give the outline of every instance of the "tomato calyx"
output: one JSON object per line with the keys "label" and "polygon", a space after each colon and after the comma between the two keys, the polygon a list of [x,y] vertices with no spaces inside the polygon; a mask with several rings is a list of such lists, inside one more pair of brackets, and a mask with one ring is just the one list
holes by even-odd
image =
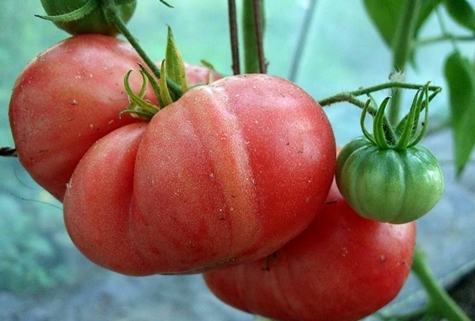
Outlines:
{"label": "tomato calyx", "polygon": [[[140,73],[142,77],[142,86],[140,90],[137,94],[133,92],[129,84],[129,77],[132,70],[127,73],[124,79],[124,87],[130,101],[128,108],[120,113],[129,113],[134,117],[150,120],[160,109],[165,107],[176,101],[189,89],[184,60],[174,40],[172,29],[168,26],[167,42],[165,58],[161,63],[160,70],[160,77],[158,77],[147,70],[144,66],[139,64],[140,68]],[[153,104],[143,98],[149,85],[150,84],[158,100],[159,105]]]}
{"label": "tomato calyx", "polygon": [[[370,142],[382,149],[387,149],[404,150],[412,147],[418,144],[422,139],[426,133],[428,118],[428,109],[429,103],[439,91],[437,91],[429,95],[429,83],[428,83],[416,92],[410,110],[406,116],[397,124],[395,128],[391,127],[385,120],[385,112],[387,104],[391,98],[387,96],[377,109],[373,123],[373,134],[369,133],[364,124],[370,105],[374,103],[373,99],[368,99],[364,106],[360,120],[360,124],[364,135]],[[424,111],[424,119],[420,127],[419,122],[422,111]]]}

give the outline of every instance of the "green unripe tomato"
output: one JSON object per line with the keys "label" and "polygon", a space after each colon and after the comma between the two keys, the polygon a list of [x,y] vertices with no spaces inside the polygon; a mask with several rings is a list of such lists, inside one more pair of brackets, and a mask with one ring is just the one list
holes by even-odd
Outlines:
{"label": "green unripe tomato", "polygon": [[362,216],[374,220],[398,224],[405,223],[418,219],[430,211],[441,198],[444,187],[444,177],[439,163],[429,150],[421,146],[416,146],[405,149],[381,148],[363,136],[352,141],[343,148],[339,154],[337,160],[336,181],[341,193],[354,210]]}
{"label": "green unripe tomato", "polygon": [[[56,26],[73,35],[78,34],[91,33],[115,36],[120,33],[115,26],[108,23],[104,15],[100,5],[103,0],[41,0],[42,5],[48,16],[42,17],[54,22]],[[129,21],[135,10],[137,4],[136,0],[122,0],[115,2],[118,14],[125,23]]]}

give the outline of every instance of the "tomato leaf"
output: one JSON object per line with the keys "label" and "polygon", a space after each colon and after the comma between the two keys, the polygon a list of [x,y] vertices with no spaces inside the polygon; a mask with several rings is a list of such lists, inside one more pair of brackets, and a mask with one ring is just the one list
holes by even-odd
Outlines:
{"label": "tomato leaf", "polygon": [[402,13],[404,2],[399,0],[364,0],[365,8],[375,26],[383,39],[390,48],[396,31],[396,26],[398,25],[398,21]]}
{"label": "tomato leaf", "polygon": [[459,177],[468,161],[475,144],[475,110],[475,71],[469,61],[458,52],[454,52],[447,59],[445,63],[445,74],[449,88],[451,120],[451,125],[453,129],[454,145],[454,158],[457,174]]}
{"label": "tomato leaf", "polygon": [[[405,1],[397,0],[364,0],[365,8],[370,18],[388,47],[393,45],[394,40],[401,17],[402,17],[405,4]],[[414,38],[416,38],[419,30],[424,23],[433,11],[443,0],[426,0],[421,3],[421,6],[418,19],[415,30]]]}
{"label": "tomato leaf", "polygon": [[445,0],[444,3],[448,13],[458,24],[471,30],[471,31],[475,31],[475,12],[473,7],[468,1],[464,0]]}
{"label": "tomato leaf", "polygon": [[168,31],[166,53],[166,71],[168,79],[180,85],[181,87],[182,93],[186,92],[188,89],[185,66],[182,56],[178,48],[175,43],[172,31],[170,27],[168,27]]}

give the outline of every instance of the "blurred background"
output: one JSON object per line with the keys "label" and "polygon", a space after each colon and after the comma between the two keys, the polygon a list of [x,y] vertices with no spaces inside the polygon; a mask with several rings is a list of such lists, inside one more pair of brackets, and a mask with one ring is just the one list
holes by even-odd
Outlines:
{"label": "blurred background", "polygon": [[[125,277],[97,267],[83,258],[71,243],[63,225],[61,204],[31,180],[16,158],[3,157],[0,163],[0,320],[30,321],[43,320],[119,320],[150,321],[182,320],[251,321],[253,317],[222,304],[208,292],[200,276],[157,276],[142,278]],[[299,71],[293,80],[318,100],[337,93],[384,82],[388,79],[391,63],[390,53],[366,15],[361,1],[318,0],[307,37],[308,41],[298,62]],[[475,180],[475,164],[471,162],[460,181],[455,181],[452,163],[451,132],[445,128],[448,121],[447,90],[432,102],[430,126],[433,132],[421,143],[431,149],[443,165],[447,180],[446,192],[442,200],[431,213],[419,221],[418,245],[427,253],[430,265],[443,283],[452,287],[475,267]],[[155,0],[140,0],[129,27],[151,57],[158,61],[164,56],[167,24],[172,27],[176,41],[186,61],[197,64],[203,59],[211,63],[221,74],[231,74],[231,58],[228,32],[227,0],[197,1],[168,1],[176,8],[170,9]],[[8,121],[8,107],[11,90],[18,74],[37,54],[69,36],[49,22],[33,16],[44,13],[39,0],[23,0],[20,9],[17,1],[5,1],[0,12],[0,61],[3,70],[0,79],[0,146],[14,147]],[[269,62],[268,73],[289,78],[294,60],[301,25],[309,4],[307,0],[266,1],[267,20],[265,42],[266,57]],[[451,50],[447,43],[422,47],[415,58],[415,68],[410,69],[406,76],[408,82],[422,84],[429,81],[444,88],[443,59]],[[334,128],[338,144],[342,145],[359,134],[359,110],[346,103],[325,108]],[[409,310],[423,303],[424,294],[412,275],[397,300],[385,310],[389,312]],[[436,21],[429,20],[421,32],[429,37],[439,33]],[[406,105],[410,105],[411,95],[405,95]],[[473,46],[467,45],[463,49],[473,53]]]}

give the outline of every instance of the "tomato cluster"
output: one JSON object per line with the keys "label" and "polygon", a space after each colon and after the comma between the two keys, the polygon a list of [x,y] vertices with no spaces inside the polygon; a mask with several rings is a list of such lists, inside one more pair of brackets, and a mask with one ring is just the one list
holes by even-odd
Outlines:
{"label": "tomato cluster", "polygon": [[66,228],[72,240],[81,252],[96,264],[120,273],[131,275],[202,273],[210,289],[220,298],[234,307],[280,320],[356,320],[372,313],[392,300],[405,282],[411,266],[415,239],[415,222],[396,225],[363,218],[346,202],[333,181],[336,167],[336,146],[332,128],[321,106],[299,86],[285,79],[264,74],[235,75],[223,78],[206,67],[186,65],[188,82],[195,85],[174,102],[160,109],[160,98],[154,87],[145,86],[139,72],[131,72],[126,85],[134,92],[142,91],[141,99],[157,107],[157,112],[148,122],[124,111],[132,104],[124,88],[124,76],[145,63],[128,43],[108,35],[78,34],[61,42],[36,57],[21,73],[13,89],[9,114],[12,132],[20,162],[37,182],[63,203]]}

